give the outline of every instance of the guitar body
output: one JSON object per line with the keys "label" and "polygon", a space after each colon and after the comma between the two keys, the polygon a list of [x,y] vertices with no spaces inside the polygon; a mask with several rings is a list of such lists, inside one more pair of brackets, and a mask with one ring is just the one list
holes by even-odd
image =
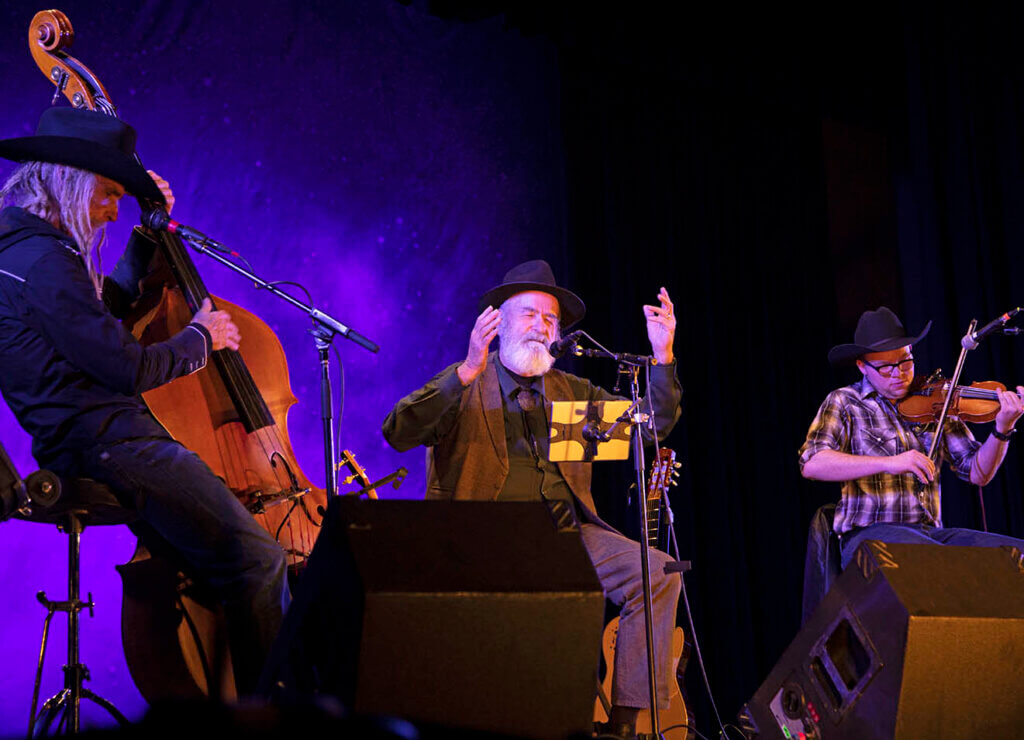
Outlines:
{"label": "guitar body", "polygon": [[[678,677],[681,672],[680,663],[684,653],[684,630],[677,626],[673,632],[672,649],[672,676],[669,687],[669,707],[658,712],[659,725],[666,740],[689,740],[692,734],[686,725],[689,724],[689,713],[678,682]],[[608,712],[604,703],[611,695],[615,651],[620,617],[616,617],[609,622],[604,631],[602,642],[603,654],[607,669],[601,686],[602,696],[595,701],[594,722],[604,722],[608,720]],[[639,733],[652,733],[652,724],[650,711],[645,709],[640,711],[635,729]]]}

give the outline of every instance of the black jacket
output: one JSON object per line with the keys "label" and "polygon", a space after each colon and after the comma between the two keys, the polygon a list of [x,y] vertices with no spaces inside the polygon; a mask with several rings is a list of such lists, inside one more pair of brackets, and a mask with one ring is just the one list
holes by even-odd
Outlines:
{"label": "black jacket", "polygon": [[75,452],[100,444],[147,437],[168,437],[146,408],[139,394],[204,367],[211,347],[210,334],[194,323],[167,341],[142,347],[116,317],[138,298],[138,281],[143,277],[155,244],[139,235],[133,237],[112,274],[104,282],[104,301],[98,300],[84,264],[69,237],[41,219],[19,208],[9,207],[0,211],[0,391],[22,426],[33,437],[33,453],[39,464],[63,474],[75,473]]}

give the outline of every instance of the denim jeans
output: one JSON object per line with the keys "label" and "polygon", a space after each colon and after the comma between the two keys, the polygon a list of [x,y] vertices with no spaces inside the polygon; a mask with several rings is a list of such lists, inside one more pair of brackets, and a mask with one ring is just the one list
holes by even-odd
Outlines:
{"label": "denim jeans", "polygon": [[132,528],[153,551],[169,546],[184,562],[188,573],[214,588],[224,604],[237,690],[242,696],[253,692],[290,598],[287,586],[287,563],[282,549],[198,456],[170,439],[143,439],[99,446],[80,454],[77,475],[89,477],[108,485],[127,507],[135,508],[142,522]]}
{"label": "denim jeans", "polygon": [[[650,708],[650,699],[646,631],[643,603],[642,579],[639,543],[595,524],[585,523],[581,528],[584,543],[606,595],[611,601],[622,608],[616,645],[611,701],[613,705],[636,708]],[[656,688],[659,708],[668,708],[672,675],[672,656],[673,634],[676,623],[676,608],[681,589],[680,574],[665,574],[663,567],[674,560],[657,549],[649,549],[649,558],[652,593],[652,620],[654,632]]]}
{"label": "denim jeans", "polygon": [[879,523],[844,534],[841,538],[842,565],[845,570],[858,546],[865,540],[872,539],[890,543],[921,544],[939,544],[961,546],[995,547],[1005,545],[1016,546],[1024,553],[1024,540],[1003,535],[962,528],[939,528],[923,524],[897,524]]}

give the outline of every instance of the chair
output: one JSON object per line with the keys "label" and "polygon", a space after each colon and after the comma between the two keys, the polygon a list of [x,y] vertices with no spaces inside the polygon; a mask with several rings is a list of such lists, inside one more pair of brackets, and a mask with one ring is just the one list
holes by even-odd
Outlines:
{"label": "chair", "polygon": [[804,574],[802,617],[801,624],[805,624],[842,570],[840,544],[839,537],[832,528],[837,504],[831,503],[819,508],[812,518],[809,529]]}
{"label": "chair", "polygon": [[[49,485],[59,487],[59,497],[52,506],[33,505],[30,514],[20,513],[16,517],[27,521],[55,525],[68,536],[68,595],[66,601],[50,601],[43,590],[37,593],[37,599],[47,609],[33,693],[28,736],[48,734],[55,721],[57,730],[69,734],[78,733],[80,724],[80,703],[83,698],[91,700],[106,711],[123,726],[129,722],[113,704],[81,685],[89,678],[88,668],[79,659],[79,612],[87,608],[92,616],[94,604],[90,593],[84,603],[80,598],[80,541],[83,530],[88,526],[127,524],[136,518],[134,512],[122,506],[109,488],[89,479],[61,480],[51,475]],[[54,696],[46,700],[37,715],[36,711],[51,619],[57,611],[68,613],[68,646],[64,688]]]}

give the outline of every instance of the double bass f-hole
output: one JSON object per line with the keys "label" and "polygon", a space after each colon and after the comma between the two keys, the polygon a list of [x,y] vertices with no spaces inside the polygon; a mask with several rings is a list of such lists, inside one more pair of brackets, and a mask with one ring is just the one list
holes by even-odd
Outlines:
{"label": "double bass f-hole", "polygon": [[275,451],[271,456],[271,465],[276,468],[279,463],[283,465],[291,483],[291,492],[298,492],[298,481],[287,460],[279,451]]}

